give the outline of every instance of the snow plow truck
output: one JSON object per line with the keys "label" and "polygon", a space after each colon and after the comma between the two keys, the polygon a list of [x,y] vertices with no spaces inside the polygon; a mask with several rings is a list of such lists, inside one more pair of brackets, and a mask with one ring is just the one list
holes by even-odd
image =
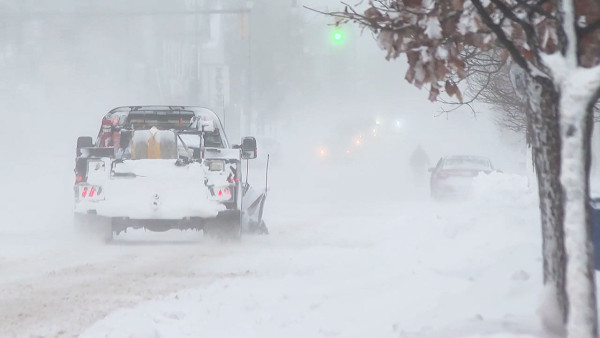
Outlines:
{"label": "snow plow truck", "polygon": [[262,218],[267,189],[256,190],[243,180],[242,161],[257,158],[256,140],[252,137],[243,137],[239,145],[231,145],[226,137],[222,123],[214,112],[206,108],[182,106],[130,106],[114,108],[104,116],[99,133],[95,141],[89,136],[78,137],[76,150],[74,196],[74,225],[80,231],[92,233],[107,241],[130,228],[163,231],[174,229],[187,230],[201,230],[207,235],[222,238],[238,238],[244,233],[268,233]]}

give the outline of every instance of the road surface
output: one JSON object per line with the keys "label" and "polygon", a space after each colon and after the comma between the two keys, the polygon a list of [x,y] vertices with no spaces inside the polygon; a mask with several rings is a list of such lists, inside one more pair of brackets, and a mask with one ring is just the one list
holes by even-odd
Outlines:
{"label": "road surface", "polygon": [[15,214],[28,214],[22,208],[4,221],[20,222],[20,230],[4,228],[0,236],[0,332],[1,337],[144,336],[196,336],[202,331],[209,336],[264,337],[412,337],[461,336],[510,332],[516,336],[536,333],[535,307],[541,286],[538,228],[534,202],[519,210],[507,201],[493,206],[482,202],[436,202],[429,199],[424,188],[391,181],[384,176],[357,172],[338,179],[312,174],[291,184],[288,176],[274,172],[265,216],[271,232],[268,236],[247,236],[238,242],[221,242],[204,237],[200,231],[155,233],[135,230],[119,236],[108,246],[90,238],[79,238],[71,232],[68,198],[53,205],[49,218],[34,215],[18,218]]}

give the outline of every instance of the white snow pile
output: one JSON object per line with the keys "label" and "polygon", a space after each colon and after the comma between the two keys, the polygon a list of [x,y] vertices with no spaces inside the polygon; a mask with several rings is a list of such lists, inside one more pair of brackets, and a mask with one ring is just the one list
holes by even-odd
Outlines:
{"label": "white snow pile", "polygon": [[536,192],[526,176],[497,172],[493,172],[488,174],[480,174],[474,178],[472,189],[472,199],[480,202],[498,204],[506,206],[511,206],[520,205],[521,208],[526,206],[531,208],[532,204],[537,205]]}

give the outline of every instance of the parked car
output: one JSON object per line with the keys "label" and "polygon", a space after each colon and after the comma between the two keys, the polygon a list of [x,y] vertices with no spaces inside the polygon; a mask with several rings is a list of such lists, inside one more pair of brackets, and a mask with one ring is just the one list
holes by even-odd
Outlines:
{"label": "parked car", "polygon": [[431,176],[430,182],[431,196],[435,198],[440,198],[448,196],[458,196],[468,194],[474,178],[481,173],[490,173],[495,170],[490,159],[482,156],[453,155],[442,157],[434,168],[430,168]]}

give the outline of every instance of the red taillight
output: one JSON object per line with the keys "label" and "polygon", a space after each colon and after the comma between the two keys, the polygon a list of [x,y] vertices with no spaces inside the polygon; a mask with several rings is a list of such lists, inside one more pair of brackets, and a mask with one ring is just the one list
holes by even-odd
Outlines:
{"label": "red taillight", "polygon": [[82,186],[80,187],[81,191],[81,198],[86,199],[92,199],[100,197],[101,193],[103,192],[101,186],[97,186],[85,185],[87,186]]}
{"label": "red taillight", "polygon": [[225,194],[227,195],[231,195],[230,189],[228,188],[225,189]]}
{"label": "red taillight", "polygon": [[81,175],[76,175],[76,181],[78,182],[82,182],[83,180],[83,176]]}
{"label": "red taillight", "polygon": [[222,190],[220,189],[218,193],[218,196],[222,196],[223,194]]}

